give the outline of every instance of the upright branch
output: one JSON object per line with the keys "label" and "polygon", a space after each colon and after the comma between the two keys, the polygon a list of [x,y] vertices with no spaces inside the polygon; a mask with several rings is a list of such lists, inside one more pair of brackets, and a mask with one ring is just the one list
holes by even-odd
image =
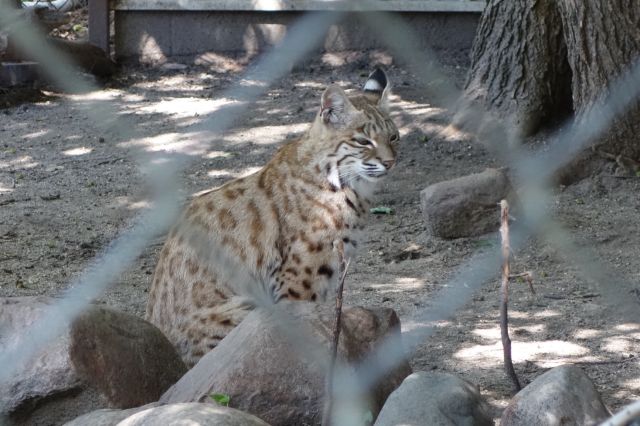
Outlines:
{"label": "upright branch", "polygon": [[512,382],[515,392],[517,392],[522,388],[513,366],[511,354],[511,342],[508,331],[508,298],[510,271],[510,267],[509,263],[510,257],[509,220],[509,206],[507,200],[502,200],[500,204],[501,210],[501,224],[500,231],[502,243],[502,270],[501,293],[500,316],[501,337],[503,349],[504,365],[507,374]]}
{"label": "upright branch", "polygon": [[341,319],[344,283],[350,262],[350,259],[346,259],[344,253],[344,245],[342,241],[338,241],[337,248],[339,258],[340,270],[339,282],[336,294],[335,317],[333,331],[333,339],[331,348],[329,364],[326,379],[325,402],[322,421],[322,426],[331,426],[331,420],[333,393],[333,379],[336,359],[341,328]]}

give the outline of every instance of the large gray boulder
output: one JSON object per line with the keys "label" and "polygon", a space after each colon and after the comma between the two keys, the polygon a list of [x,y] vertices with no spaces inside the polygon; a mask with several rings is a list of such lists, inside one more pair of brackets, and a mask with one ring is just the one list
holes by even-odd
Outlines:
{"label": "large gray boulder", "polygon": [[[0,424],[14,424],[47,425],[60,424],[93,410],[106,407],[126,408],[154,401],[186,371],[174,348],[154,326],[136,317],[100,308],[92,308],[86,314],[82,315],[54,341],[48,344],[33,360],[29,360],[9,381],[0,385]],[[30,327],[56,299],[39,296],[0,298],[0,351],[14,344],[29,331]]]}
{"label": "large gray boulder", "polygon": [[422,212],[427,228],[433,236],[444,238],[455,238],[476,236],[497,230],[500,225],[500,217],[498,204],[502,199],[513,200],[514,192],[504,169],[486,169],[485,171],[434,184],[421,191],[420,196]]}
{"label": "large gray boulder", "polygon": [[451,374],[436,372],[416,372],[407,377],[400,386],[389,397],[383,407],[376,421],[374,426],[420,426],[424,425],[435,426],[493,426],[493,422],[488,404],[483,398],[475,385]]}
{"label": "large gray boulder", "polygon": [[[331,341],[334,309],[332,305],[294,302],[277,304],[277,309],[266,311],[259,309],[253,311],[247,317],[160,399],[161,403],[196,402],[208,401],[211,393],[221,393],[231,396],[230,406],[250,413],[274,425],[307,425],[320,423],[324,401],[325,377],[323,364],[326,360]],[[339,359],[355,362],[362,360],[386,337],[400,339],[400,322],[392,309],[371,310],[353,306],[343,310],[342,332],[339,347]],[[375,416],[388,395],[411,371],[406,361],[390,373],[367,394],[360,397],[368,403],[367,409]],[[346,374],[358,375],[355,368],[351,367]]]}
{"label": "large gray boulder", "polygon": [[179,403],[147,409],[131,416],[118,423],[118,426],[155,426],[159,425],[168,426],[196,425],[201,426],[270,426],[266,423],[257,417],[235,409],[214,404],[202,403]]}
{"label": "large gray boulder", "polygon": [[580,368],[573,366],[561,366],[549,370],[519,392],[511,401],[503,413],[501,420],[501,426],[527,426],[531,425],[544,426],[586,426],[598,424],[610,415],[595,387],[591,381]]}
{"label": "large gray boulder", "polygon": [[77,372],[83,380],[99,390],[108,400],[111,407],[125,408],[136,407],[158,400],[163,393],[186,373],[187,368],[172,345],[159,329],[145,320],[133,315],[101,307],[91,307],[72,323],[70,352],[71,360]]}
{"label": "large gray boulder", "polygon": [[[48,344],[43,351],[32,360],[30,360],[5,383],[0,386],[0,419],[9,424],[44,424],[45,419],[53,424],[72,418],[84,412],[79,410],[90,410],[101,407],[106,403],[82,381],[72,365],[69,355],[70,338],[68,331],[58,339]],[[18,342],[21,336],[28,332],[29,327],[37,320],[51,303],[55,303],[55,299],[39,296],[33,297],[18,297],[0,298],[0,352]]]}
{"label": "large gray boulder", "polygon": [[269,426],[268,424],[254,416],[235,409],[214,404],[200,403],[180,403],[161,406],[157,403],[124,410],[108,409],[96,410],[63,425],[67,426],[160,426],[171,426],[196,425],[201,426]]}

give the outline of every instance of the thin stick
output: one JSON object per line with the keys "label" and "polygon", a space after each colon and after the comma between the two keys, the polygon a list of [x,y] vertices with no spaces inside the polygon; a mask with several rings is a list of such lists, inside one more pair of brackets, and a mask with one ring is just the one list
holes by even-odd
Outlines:
{"label": "thin stick", "polygon": [[518,278],[523,278],[527,283],[532,294],[536,296],[535,288],[534,290],[533,283],[533,275],[531,271],[527,271],[522,273],[509,275],[509,279]]}
{"label": "thin stick", "polygon": [[512,382],[515,393],[521,389],[521,386],[513,366],[511,354],[511,342],[508,331],[508,298],[510,267],[509,263],[510,255],[509,224],[508,225],[509,216],[509,206],[506,200],[500,201],[501,211],[501,224],[500,231],[502,242],[502,256],[503,260],[502,267],[501,297],[500,312],[500,319],[501,335],[503,348],[504,366],[507,374]]}
{"label": "thin stick", "polygon": [[343,297],[343,293],[344,283],[350,263],[350,259],[345,259],[344,252],[344,245],[341,240],[338,245],[338,249],[340,268],[340,279],[336,294],[335,319],[333,331],[333,339],[331,349],[330,359],[326,379],[325,403],[322,420],[322,426],[331,426],[331,419],[333,392],[332,393],[333,383],[333,379],[335,363],[337,356],[338,346],[341,328],[341,320]]}

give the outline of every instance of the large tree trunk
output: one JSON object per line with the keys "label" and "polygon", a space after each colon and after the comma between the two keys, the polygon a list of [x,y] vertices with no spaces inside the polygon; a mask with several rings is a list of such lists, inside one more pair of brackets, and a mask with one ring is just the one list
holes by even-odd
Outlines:
{"label": "large tree trunk", "polygon": [[508,1],[492,1],[488,3],[479,26],[472,52],[472,68],[465,87],[466,99],[484,102],[491,109],[512,114],[512,125],[516,126],[520,134],[527,136],[538,130],[543,123],[559,115],[565,115],[571,108],[571,96],[570,87],[571,77],[562,30],[562,22],[553,0],[512,0]]}
{"label": "large tree trunk", "polygon": [[[640,57],[640,3],[636,0],[490,0],[481,19],[472,54],[472,65],[465,89],[466,99],[512,119],[507,125],[514,125],[522,136],[531,135],[547,124],[553,125],[573,111],[579,121],[595,102],[607,98],[609,86]],[[640,157],[640,103],[636,103],[627,113],[617,119],[607,134],[599,138],[600,151],[629,159],[632,163]]]}
{"label": "large tree trunk", "polygon": [[[636,0],[563,0],[558,3],[562,18],[565,37],[568,47],[568,60],[573,73],[572,84],[573,102],[578,118],[590,109],[594,102],[608,95],[606,88],[633,63],[640,58],[640,3]],[[640,160],[640,103],[636,102],[635,106],[613,123],[609,131],[600,142],[603,150],[635,160]]]}

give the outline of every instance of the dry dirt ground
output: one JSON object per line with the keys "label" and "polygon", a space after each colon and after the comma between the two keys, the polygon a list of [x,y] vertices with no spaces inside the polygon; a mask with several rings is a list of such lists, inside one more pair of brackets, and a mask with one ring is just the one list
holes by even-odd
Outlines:
{"label": "dry dirt ground", "polygon": [[[219,98],[226,88],[242,83],[240,66],[226,73],[193,66],[185,70],[154,70],[130,69],[96,93],[72,95],[49,92],[26,102],[13,102],[15,93],[4,94],[11,106],[0,110],[0,296],[57,295],[117,236],[126,231],[135,216],[152,206],[142,166],[157,157],[180,154],[191,160],[179,178],[185,198],[261,167],[283,142],[300,134],[315,114],[322,89],[332,81],[347,87],[359,87],[370,68],[372,56],[363,55],[342,66],[329,66],[337,59],[326,56],[299,68],[273,86],[222,138],[195,145],[186,138],[172,138],[228,101]],[[535,275],[536,296],[531,295],[526,285],[513,283],[510,311],[515,368],[525,384],[551,367],[572,362],[585,369],[612,410],[637,399],[640,388],[639,346],[640,324],[619,314],[619,307],[606,294],[614,288],[635,311],[640,296],[639,179],[613,177],[613,173],[592,178],[570,187],[551,187],[552,197],[544,208],[571,234],[578,248],[592,250],[595,259],[587,260],[552,245],[541,237],[531,237],[515,255],[513,271],[531,270]],[[469,136],[447,130],[451,113],[430,103],[425,85],[400,66],[389,65],[389,73],[394,83],[393,114],[403,134],[398,165],[380,189],[376,204],[393,208],[396,214],[371,216],[367,239],[346,281],[346,303],[395,308],[406,330],[420,324],[420,314],[429,310],[434,296],[445,285],[458,286],[467,284],[448,280],[476,253],[500,250],[497,232],[474,238],[443,240],[428,236],[420,214],[419,193],[426,185],[501,165]],[[462,308],[440,323],[437,331],[410,356],[414,370],[451,371],[477,384],[491,404],[497,419],[510,396],[510,385],[502,369],[498,319],[498,269]],[[98,302],[143,316],[148,289],[163,237],[152,241],[126,273],[121,276]],[[110,100],[124,120],[135,124],[138,138],[120,139],[114,131],[103,131],[84,114],[83,103],[88,99]],[[465,75],[465,61],[451,57],[446,71],[460,84]],[[594,283],[593,270],[605,274],[601,284]],[[605,273],[603,264],[615,272]]]}

